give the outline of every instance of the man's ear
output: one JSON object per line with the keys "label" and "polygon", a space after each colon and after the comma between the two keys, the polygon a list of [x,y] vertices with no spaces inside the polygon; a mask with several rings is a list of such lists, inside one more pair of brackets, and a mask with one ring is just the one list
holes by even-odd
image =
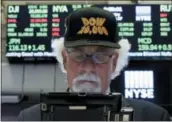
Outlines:
{"label": "man's ear", "polygon": [[115,71],[117,64],[119,53],[117,52],[115,52],[113,59],[113,69],[112,67],[113,73]]}
{"label": "man's ear", "polygon": [[63,64],[65,70],[66,70],[67,60],[67,56],[65,50],[63,48],[62,52]]}

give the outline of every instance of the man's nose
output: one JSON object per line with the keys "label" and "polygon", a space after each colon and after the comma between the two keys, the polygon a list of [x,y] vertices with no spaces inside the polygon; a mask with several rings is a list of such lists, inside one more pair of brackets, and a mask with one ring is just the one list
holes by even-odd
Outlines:
{"label": "man's nose", "polygon": [[94,72],[95,70],[95,65],[96,65],[91,57],[87,58],[82,64],[82,67],[84,71],[89,72]]}

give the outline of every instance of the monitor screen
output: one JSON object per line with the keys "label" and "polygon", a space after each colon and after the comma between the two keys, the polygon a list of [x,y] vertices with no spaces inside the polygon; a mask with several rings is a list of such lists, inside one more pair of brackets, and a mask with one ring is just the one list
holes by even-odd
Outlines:
{"label": "monitor screen", "polygon": [[113,13],[117,19],[119,32],[118,33],[119,37],[128,39],[132,45],[130,52],[131,59],[136,60],[149,60],[153,59],[160,60],[168,60],[172,59],[172,32],[171,28],[172,16],[172,5],[168,4],[160,5],[106,5],[86,5],[77,4],[73,5],[9,5],[7,8],[7,29],[6,33],[7,37],[6,44],[6,56],[10,59],[14,58],[19,60],[23,59],[28,60],[41,60],[50,59],[55,57],[52,48],[53,39],[58,39],[64,36],[65,29],[64,24],[65,18],[73,11],[79,8],[95,6],[100,7]]}

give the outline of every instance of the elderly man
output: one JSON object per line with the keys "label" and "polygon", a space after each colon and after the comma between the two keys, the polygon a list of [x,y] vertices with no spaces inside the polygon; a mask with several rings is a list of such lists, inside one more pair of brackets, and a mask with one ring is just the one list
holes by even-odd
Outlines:
{"label": "elderly man", "polygon": [[[59,62],[62,69],[62,71],[66,73],[66,78],[68,85],[68,92],[80,92],[103,93],[110,92],[109,87],[112,78],[113,80],[127,64],[128,58],[128,52],[130,48],[130,45],[126,39],[119,40],[117,34],[117,23],[114,15],[111,13],[102,9],[94,7],[79,9],[70,14],[66,19],[65,25],[66,29],[64,37],[64,41],[59,39],[56,43],[55,49],[57,56]],[[166,110],[154,104],[140,100],[124,99],[123,106],[132,106],[134,109],[134,121],[166,121],[171,120]],[[19,116],[19,120],[25,120],[29,121],[33,120],[36,121],[40,121],[40,105],[36,105],[21,112]]]}

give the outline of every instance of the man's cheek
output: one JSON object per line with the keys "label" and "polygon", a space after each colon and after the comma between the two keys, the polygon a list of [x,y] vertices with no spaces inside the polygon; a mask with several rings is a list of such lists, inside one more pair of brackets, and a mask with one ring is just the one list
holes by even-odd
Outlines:
{"label": "man's cheek", "polygon": [[99,77],[100,77],[102,82],[104,83],[102,83],[103,85],[106,80],[107,82],[107,77],[108,71],[107,70],[107,66],[103,66],[103,64],[101,67],[97,68],[97,72],[99,73],[97,73]]}
{"label": "man's cheek", "polygon": [[74,61],[73,61],[69,58],[68,57],[67,65],[70,70],[72,67],[75,67],[75,65]]}
{"label": "man's cheek", "polygon": [[69,77],[73,79],[77,76],[79,66],[74,62],[70,60],[70,62],[69,60],[67,65],[68,69]]}

